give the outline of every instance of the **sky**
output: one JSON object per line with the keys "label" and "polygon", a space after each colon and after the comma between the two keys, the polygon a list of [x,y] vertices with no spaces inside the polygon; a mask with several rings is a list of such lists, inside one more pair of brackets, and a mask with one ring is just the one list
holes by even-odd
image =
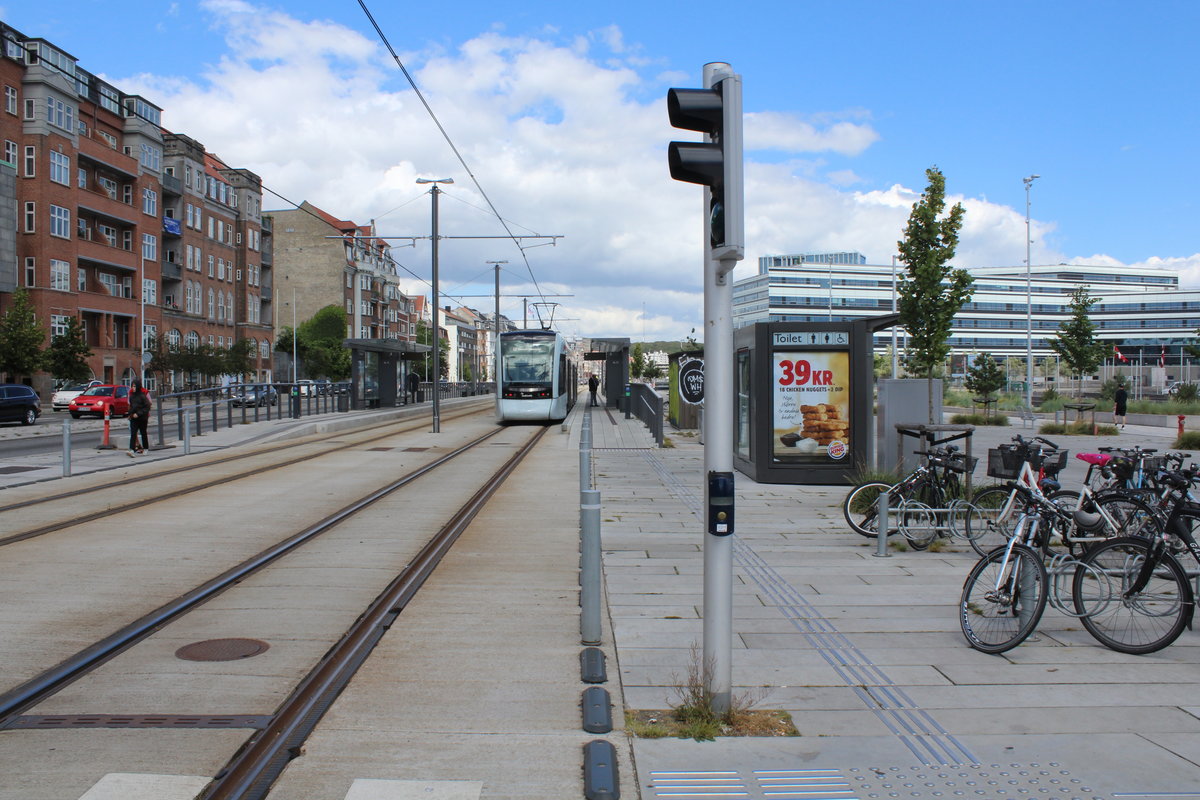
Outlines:
{"label": "sky", "polygon": [[859,250],[873,264],[888,264],[931,165],[943,170],[949,200],[967,208],[955,267],[1024,266],[1028,196],[1032,263],[1138,265],[1177,269],[1184,287],[1200,287],[1200,242],[1195,223],[1200,172],[1195,35],[1200,26],[1200,4],[1192,2],[948,2],[753,0],[741,3],[609,0],[605,3],[457,1],[451,4],[362,1],[399,58],[394,60],[358,0],[178,0],[174,2],[62,0],[46,5],[0,1],[0,19],[28,36],[45,38],[122,90],[162,106],[164,127],[191,136],[231,165],[256,171],[269,191],[264,208],[285,208],[306,200],[337,217],[368,224],[393,241],[407,291],[429,294],[432,197],[416,178],[453,178],[438,203],[439,247],[441,303],[492,310],[492,261],[501,264],[501,313],[521,321],[528,301],[554,303],[554,326],[571,335],[657,340],[703,339],[702,188],[670,180],[666,143],[698,136],[669,127],[664,103],[668,87],[700,87],[705,62],[727,61],[744,81],[747,257],[733,277],[750,277],[764,254]]}

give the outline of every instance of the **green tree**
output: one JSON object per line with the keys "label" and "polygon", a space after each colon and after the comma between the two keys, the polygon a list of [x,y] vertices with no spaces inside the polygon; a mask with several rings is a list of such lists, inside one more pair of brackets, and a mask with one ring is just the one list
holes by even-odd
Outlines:
{"label": "green tree", "polygon": [[[997,361],[988,353],[982,353],[967,371],[965,385],[969,391],[985,399],[990,397],[1005,385],[1006,378]],[[987,408],[985,403],[985,414]]]}
{"label": "green tree", "polygon": [[1061,357],[1063,363],[1077,379],[1077,392],[1081,397],[1082,389],[1080,382],[1083,375],[1091,374],[1100,366],[1108,351],[1108,346],[1098,341],[1095,336],[1096,326],[1090,319],[1090,310],[1099,298],[1092,297],[1085,286],[1080,286],[1073,292],[1069,305],[1070,317],[1060,325],[1058,335],[1048,343],[1051,349]]}
{"label": "green tree", "polygon": [[254,344],[249,338],[242,338],[229,347],[223,355],[223,373],[229,375],[238,377],[239,381],[244,381],[246,375],[255,371],[253,359],[256,349]]}
{"label": "green tree", "polygon": [[631,353],[630,378],[640,378],[645,376],[649,363],[642,344],[640,343],[634,343]]}
{"label": "green tree", "polygon": [[954,317],[971,296],[972,277],[964,270],[951,268],[948,263],[954,257],[965,212],[961,204],[955,204],[945,216],[945,178],[935,166],[925,171],[929,183],[919,202],[913,205],[903,239],[897,243],[900,259],[906,266],[906,272],[898,286],[900,323],[909,333],[909,347],[905,356],[906,366],[915,374],[924,376],[928,380],[930,424],[933,422],[933,378],[950,351],[949,338]]}
{"label": "green tree", "polygon": [[0,318],[0,374],[7,373],[11,381],[16,382],[25,377],[30,377],[39,368],[41,360],[41,348],[46,338],[45,332],[39,325],[27,292],[24,288],[19,288],[12,294],[12,306]]}
{"label": "green tree", "polygon": [[41,367],[60,381],[76,383],[90,379],[93,373],[87,362],[93,354],[85,339],[83,328],[76,317],[70,316],[67,321],[65,333],[52,337],[50,345],[42,354]]}
{"label": "green tree", "polygon": [[[440,377],[448,377],[449,342],[439,337],[438,345],[439,349],[439,367]],[[432,352],[426,352],[415,363],[423,380],[431,380],[432,364]],[[429,346],[432,340],[429,326],[422,322],[418,322],[416,338],[418,344]]]}

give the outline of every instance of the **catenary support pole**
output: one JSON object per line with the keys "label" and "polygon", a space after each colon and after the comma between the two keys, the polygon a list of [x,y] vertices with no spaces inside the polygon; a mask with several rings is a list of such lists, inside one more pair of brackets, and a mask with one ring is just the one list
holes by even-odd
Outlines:
{"label": "catenary support pole", "polygon": [[601,614],[601,574],[600,493],[597,489],[581,492],[580,519],[581,529],[581,642],[586,645],[596,645],[602,641]]}

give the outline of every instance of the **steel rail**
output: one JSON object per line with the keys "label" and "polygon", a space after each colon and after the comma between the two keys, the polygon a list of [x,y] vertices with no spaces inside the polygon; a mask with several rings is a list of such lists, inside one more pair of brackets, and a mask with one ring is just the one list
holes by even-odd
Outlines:
{"label": "steel rail", "polygon": [[[280,462],[185,487],[150,497],[112,505],[101,510],[0,538],[0,547],[31,539],[53,532],[117,514],[144,508],[149,505],[228,483],[253,475],[287,467],[342,450],[360,446],[373,440],[373,436],[365,436],[351,442],[332,447],[288,461]],[[220,465],[236,460],[271,454],[296,447],[312,444],[312,442],[289,442],[273,448],[238,454],[215,461],[207,461],[139,476],[138,480],[152,480],[198,469]],[[12,510],[86,495],[103,490],[130,486],[129,478],[0,507],[0,513]],[[368,433],[397,424],[391,422],[358,430],[353,433]],[[455,419],[483,412],[474,410],[449,418]],[[403,428],[387,435],[408,432],[411,428]]]}
{"label": "steel rail", "polygon": [[546,432],[547,428],[542,428],[483,485],[373,602],[341,639],[280,706],[267,726],[256,734],[234,757],[200,796],[198,800],[261,800],[301,747],[328,708],[352,678],[378,642],[470,523]]}
{"label": "steel rail", "polygon": [[323,534],[337,524],[386,496],[434,470],[499,433],[502,429],[496,428],[331,514],[318,522],[248,559],[153,611],[32,678],[0,695],[0,730],[7,728],[19,714],[49,697],[95,668],[142,641],[155,632],[252,574]]}

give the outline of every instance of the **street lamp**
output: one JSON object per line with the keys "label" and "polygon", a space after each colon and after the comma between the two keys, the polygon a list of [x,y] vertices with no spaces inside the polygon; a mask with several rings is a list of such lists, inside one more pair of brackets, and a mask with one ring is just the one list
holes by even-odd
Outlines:
{"label": "street lamp", "polygon": [[1032,350],[1032,303],[1031,280],[1031,239],[1030,216],[1030,189],[1034,180],[1040,178],[1040,175],[1034,174],[1022,179],[1025,187],[1026,199],[1026,221],[1027,235],[1026,239],[1027,305],[1027,359],[1026,404],[1028,408],[1032,409],[1032,385],[1033,373]]}
{"label": "street lamp", "polygon": [[416,184],[432,184],[430,192],[432,199],[432,221],[431,230],[432,252],[432,279],[431,283],[432,303],[432,354],[433,376],[432,419],[432,431],[436,433],[440,432],[440,409],[439,402],[440,380],[440,342],[438,326],[439,306],[438,269],[438,197],[441,192],[437,184],[454,184],[453,178],[437,179],[417,178]]}

